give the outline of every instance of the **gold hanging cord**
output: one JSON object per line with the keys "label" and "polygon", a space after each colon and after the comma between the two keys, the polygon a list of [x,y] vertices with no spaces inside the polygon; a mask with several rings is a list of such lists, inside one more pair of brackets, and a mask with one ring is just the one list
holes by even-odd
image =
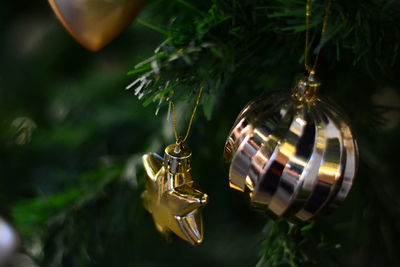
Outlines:
{"label": "gold hanging cord", "polygon": [[[306,29],[305,48],[304,59],[305,65],[305,69],[309,72],[315,72],[315,68],[317,67],[318,62],[321,49],[321,47],[319,50],[316,55],[314,63],[312,67],[309,64],[309,56],[311,47],[310,40],[310,21],[311,13],[312,7],[311,9],[312,1],[314,0],[307,0],[306,5]],[[327,26],[331,7],[332,3],[332,0],[328,0],[327,6],[326,6],[324,19],[322,29],[320,40],[320,45],[324,39],[327,30]]]}
{"label": "gold hanging cord", "polygon": [[184,138],[182,138],[178,135],[177,130],[177,119],[175,107],[174,103],[171,100],[170,103],[172,111],[172,117],[173,115],[172,121],[172,125],[177,145],[178,144],[184,143],[187,139],[190,133],[191,128],[200,100],[202,94],[203,88],[200,88],[196,99],[195,105],[193,109],[191,117],[189,121],[188,127],[185,135]]}

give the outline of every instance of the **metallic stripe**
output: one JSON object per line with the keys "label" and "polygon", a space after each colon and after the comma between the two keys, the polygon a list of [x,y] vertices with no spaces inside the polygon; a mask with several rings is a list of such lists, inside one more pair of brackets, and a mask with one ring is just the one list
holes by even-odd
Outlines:
{"label": "metallic stripe", "polygon": [[278,189],[270,205],[271,210],[278,216],[289,215],[292,210],[288,208],[293,208],[292,204],[296,199],[299,192],[302,186],[304,178],[302,175],[313,153],[316,135],[316,125],[315,120],[308,111],[303,118],[298,117],[296,120],[302,120],[298,122],[301,126],[302,130],[299,134],[297,143],[292,143],[296,148],[295,155],[293,155],[287,163],[283,172]]}
{"label": "metallic stripe", "polygon": [[[275,193],[279,184],[279,180],[282,174],[282,172],[288,159],[281,153],[282,145],[278,140],[281,140],[287,136],[287,132],[291,129],[296,128],[293,124],[293,118],[297,115],[292,115],[294,112],[293,108],[292,110],[287,112],[288,115],[284,117],[284,119],[279,125],[275,133],[270,135],[269,149],[267,148],[272,154],[269,158],[265,157],[268,160],[263,163],[264,167],[262,169],[258,174],[257,178],[258,182],[251,197],[253,202],[254,202],[261,207],[268,206],[272,197]],[[277,145],[272,153],[272,147],[271,144],[275,144]]]}
{"label": "metallic stripe", "polygon": [[256,126],[256,125],[264,122],[264,118],[275,117],[279,115],[283,118],[284,114],[276,114],[276,112],[279,112],[282,105],[284,105],[284,102],[288,102],[286,98],[282,97],[282,92],[275,92],[269,98],[260,97],[253,101],[248,104],[241,112],[237,118],[230,132],[230,136],[229,136],[225,145],[224,156],[225,161],[230,162],[234,156],[234,152],[243,141],[245,136],[252,133],[251,132]]}
{"label": "metallic stripe", "polygon": [[[268,135],[274,132],[279,125],[280,124],[276,122],[281,120],[280,116],[286,116],[287,112],[284,107],[281,110],[273,112],[273,116],[268,116],[264,123],[262,127],[262,131],[257,130],[253,130],[245,135],[244,140],[240,143],[233,156],[232,162],[230,166],[229,172],[230,182],[231,187],[236,189],[240,191],[245,191],[246,179],[250,170],[252,157],[253,158],[261,148],[263,144],[269,139]],[[239,143],[240,138],[236,141]],[[248,126],[252,128],[252,126]]]}
{"label": "metallic stripe", "polygon": [[324,117],[328,122],[326,126],[326,131],[327,143],[322,161],[318,171],[318,178],[312,194],[304,206],[302,210],[295,215],[299,219],[303,221],[311,220],[329,200],[336,187],[338,182],[340,182],[342,169],[341,162],[344,154],[340,128],[335,123],[331,117],[319,110],[319,114]]}
{"label": "metallic stripe", "polygon": [[304,169],[299,178],[300,182],[296,196],[288,210],[286,211],[285,216],[291,218],[295,214],[301,210],[304,205],[310,197],[317,181],[318,175],[318,171],[324,154],[327,141],[325,128],[326,124],[318,114],[314,108],[310,108],[309,113],[311,119],[314,123],[315,131],[315,138],[314,140],[311,154],[307,161]]}
{"label": "metallic stripe", "polygon": [[[286,156],[288,160],[286,163],[279,182],[278,188],[273,197],[269,206],[270,209],[278,216],[282,216],[287,209],[294,198],[298,189],[301,184],[299,179],[301,174],[312,151],[312,149],[300,149],[307,143],[312,144],[314,143],[315,129],[314,123],[308,117],[302,109],[300,109],[298,114],[293,121],[291,129],[291,135],[289,131],[288,138],[285,140],[286,144],[282,146],[282,153]],[[312,140],[308,140],[311,135]]]}
{"label": "metallic stripe", "polygon": [[343,163],[344,168],[342,176],[343,176],[342,183],[338,189],[333,201],[332,205],[336,206],[338,203],[343,201],[347,196],[351,189],[357,168],[358,163],[357,161],[358,155],[357,144],[355,139],[349,126],[348,120],[346,116],[342,111],[331,104],[326,106],[326,112],[331,114],[334,119],[336,119],[336,122],[341,130],[342,133],[343,147],[345,151],[345,159],[346,159]]}
{"label": "metallic stripe", "polygon": [[252,159],[252,162],[249,174],[249,176],[245,179],[248,180],[247,185],[250,190],[251,188],[251,198],[253,202],[261,207],[265,208],[268,204],[270,199],[268,195],[261,191],[259,186],[267,169],[271,160],[274,158],[274,153],[278,145],[278,141],[274,138],[273,134],[271,134],[261,148]]}

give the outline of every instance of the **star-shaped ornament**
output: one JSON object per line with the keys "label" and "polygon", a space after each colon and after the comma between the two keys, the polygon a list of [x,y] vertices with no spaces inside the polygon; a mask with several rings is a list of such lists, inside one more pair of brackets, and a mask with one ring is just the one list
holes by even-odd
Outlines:
{"label": "star-shaped ornament", "polygon": [[165,151],[164,159],[155,153],[149,153],[143,156],[143,162],[147,174],[146,181],[146,189],[143,194],[143,201],[146,209],[152,214],[156,227],[162,234],[167,235],[172,232],[181,238],[194,245],[200,244],[203,239],[203,229],[202,218],[200,208],[206,204],[208,196],[200,191],[194,188],[193,178],[190,172],[191,168],[190,161],[192,153],[190,149],[181,144],[174,144],[167,147]]}

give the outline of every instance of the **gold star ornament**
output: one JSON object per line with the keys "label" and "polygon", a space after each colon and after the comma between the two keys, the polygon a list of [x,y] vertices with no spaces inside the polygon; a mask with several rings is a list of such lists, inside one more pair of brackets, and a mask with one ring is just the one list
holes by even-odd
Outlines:
{"label": "gold star ornament", "polygon": [[191,150],[180,143],[168,146],[165,150],[164,159],[155,153],[149,153],[143,156],[143,161],[146,173],[146,189],[142,195],[145,208],[152,214],[157,229],[163,234],[167,236],[172,232],[181,238],[194,245],[200,244],[203,239],[203,226],[200,208],[206,204],[208,196],[200,191],[194,188],[194,182],[191,173]]}

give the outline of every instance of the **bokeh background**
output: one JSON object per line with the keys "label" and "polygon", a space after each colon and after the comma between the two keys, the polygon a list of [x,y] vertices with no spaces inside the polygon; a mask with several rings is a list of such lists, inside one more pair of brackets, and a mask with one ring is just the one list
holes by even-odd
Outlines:
{"label": "bokeh background", "polygon": [[[400,39],[376,35],[363,37],[379,40],[380,48],[375,48],[376,43],[366,41],[364,54],[354,49],[358,43],[340,43],[344,48],[336,62],[336,49],[333,45],[327,49],[321,65],[321,77],[326,85],[321,92],[341,105],[349,115],[359,140],[361,157],[359,175],[349,199],[336,211],[311,224],[298,228],[283,222],[274,224],[267,217],[251,210],[246,199],[229,188],[222,155],[225,138],[237,114],[245,103],[263,91],[291,86],[295,73],[301,72],[302,31],[285,33],[283,38],[278,38],[279,30],[261,29],[262,20],[253,25],[245,20],[239,22],[247,27],[242,42],[268,30],[270,35],[259,36],[257,49],[237,55],[234,62],[246,61],[230,73],[213,104],[212,116],[205,116],[203,109],[199,111],[188,143],[193,151],[193,174],[199,187],[210,196],[209,203],[203,210],[205,241],[200,247],[193,247],[178,239],[167,245],[155,229],[151,218],[141,204],[140,195],[143,189],[143,171],[141,165],[141,155],[150,151],[162,153],[163,147],[174,142],[165,104],[156,114],[157,103],[146,106],[131,91],[124,88],[138,77],[126,74],[138,63],[153,55],[155,49],[167,37],[148,25],[168,26],[173,17],[178,20],[183,16],[188,20],[194,14],[176,0],[177,7],[162,1],[151,1],[140,14],[139,19],[102,51],[95,53],[88,52],[74,41],[57,20],[46,1],[2,1],[0,11],[0,215],[11,223],[19,233],[21,244],[13,262],[14,266],[122,266],[253,266],[306,266],[322,264],[329,266],[398,266],[400,246],[400,206],[398,170],[400,103],[399,60],[392,54],[393,64],[388,68],[379,68],[379,55],[372,48],[382,51],[394,44],[400,45]],[[242,1],[194,1],[207,14],[218,13],[218,8]],[[252,18],[257,7],[269,4],[265,1],[243,4],[249,13],[242,16]],[[190,101],[178,102],[179,113],[191,109]],[[365,1],[372,5],[364,7],[367,11],[381,10],[376,1]],[[303,2],[295,4],[300,18]],[[385,29],[399,27],[386,21]],[[233,42],[231,49],[239,49],[240,42]],[[213,33],[214,41],[226,35]],[[283,2],[271,1],[283,6]],[[214,93],[206,90],[208,96]]]}

